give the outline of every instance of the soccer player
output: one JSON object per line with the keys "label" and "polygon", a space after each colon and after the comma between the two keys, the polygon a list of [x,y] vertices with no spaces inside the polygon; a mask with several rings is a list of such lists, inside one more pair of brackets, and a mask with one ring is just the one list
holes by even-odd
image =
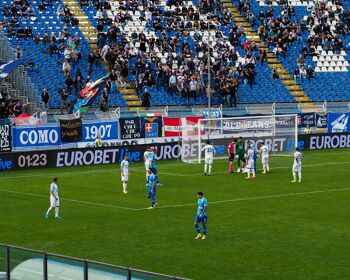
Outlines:
{"label": "soccer player", "polygon": [[213,146],[211,145],[209,140],[207,140],[204,147],[203,147],[201,151],[203,152],[204,150],[205,154],[205,158],[204,173],[205,177],[206,175],[210,176],[211,174],[212,167],[214,155],[216,151],[215,150]]}
{"label": "soccer player", "polygon": [[235,153],[237,154],[238,158],[237,165],[238,163],[238,168],[237,172],[240,173],[242,170],[243,164],[245,160],[245,144],[242,138],[243,137],[239,137],[238,141],[236,142],[235,149]]}
{"label": "soccer player", "polygon": [[262,162],[263,168],[263,172],[261,173],[266,174],[268,171],[269,173],[269,147],[263,142],[261,146],[260,147],[260,154]]}
{"label": "soccer player", "polygon": [[[255,158],[254,144],[250,143],[248,147],[247,156],[248,161],[247,166],[247,175],[246,179],[254,179],[256,174],[255,169],[255,162],[254,158]],[[252,177],[250,176],[251,174],[252,172]]]}
{"label": "soccer player", "polygon": [[290,182],[295,183],[297,182],[297,174],[299,177],[299,183],[301,183],[302,177],[301,166],[302,168],[302,154],[300,153],[299,148],[295,148],[294,157],[293,170],[292,168],[293,174],[293,180]]}
{"label": "soccer player", "polygon": [[154,209],[158,203],[156,202],[155,198],[157,187],[157,181],[156,176],[152,171],[151,169],[148,170],[149,174],[148,191],[148,198],[149,198],[151,202],[151,206],[147,209]]}
{"label": "soccer player", "polygon": [[45,215],[46,219],[48,219],[50,211],[54,208],[55,210],[55,218],[57,219],[61,219],[61,217],[59,215],[59,205],[60,207],[58,192],[58,186],[57,184],[58,180],[56,177],[54,179],[53,177],[53,181],[50,186],[50,206]]}
{"label": "soccer player", "polygon": [[129,162],[128,155],[125,155],[124,160],[121,161],[121,177],[123,189],[123,193],[125,194],[129,193],[127,191],[127,186],[129,174]]}
{"label": "soccer player", "polygon": [[[206,239],[207,228],[206,223],[207,225],[207,210],[208,202],[206,198],[205,199],[202,192],[198,192],[197,196],[198,200],[198,206],[197,215],[196,215],[194,224],[197,234],[198,235],[194,238],[197,239],[202,239],[202,240]],[[203,233],[202,235],[199,224],[202,223],[203,229]]]}
{"label": "soccer player", "polygon": [[235,144],[236,140],[234,139],[233,141],[229,143],[228,148],[229,165],[229,173],[233,173],[233,164],[235,153]]}
{"label": "soccer player", "polygon": [[149,150],[151,150],[148,146],[146,150],[144,153],[143,159],[144,159],[146,174],[146,186],[148,186],[149,176],[149,172],[147,171],[151,168],[150,165],[150,155],[151,151]]}

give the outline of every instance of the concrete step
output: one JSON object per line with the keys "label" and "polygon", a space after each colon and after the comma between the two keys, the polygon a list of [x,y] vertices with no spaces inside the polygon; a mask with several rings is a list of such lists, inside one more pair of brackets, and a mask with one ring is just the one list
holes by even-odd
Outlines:
{"label": "concrete step", "polygon": [[270,64],[271,63],[272,64],[279,63],[278,58],[276,57],[269,57],[271,58],[267,58],[267,62]]}
{"label": "concrete step", "polygon": [[291,94],[297,97],[298,96],[302,97],[300,96],[306,96],[304,91],[302,90],[299,91],[295,90],[296,91],[291,91]]}
{"label": "concrete step", "polygon": [[296,85],[290,85],[286,86],[287,89],[291,91],[295,90],[296,91],[300,91],[301,90],[300,85],[294,84]]}
{"label": "concrete step", "polygon": [[295,81],[292,79],[286,79],[282,80],[282,83],[289,86],[290,85],[295,85]]}
{"label": "concrete step", "polygon": [[310,100],[308,96],[298,96],[300,97],[295,97],[295,100],[299,102],[305,102]]}
{"label": "concrete step", "polygon": [[125,94],[131,94],[136,93],[136,89],[130,88],[124,88],[126,89],[121,88],[119,89],[120,93]]}
{"label": "concrete step", "polygon": [[142,102],[143,101],[139,100],[137,101],[126,101],[128,106],[131,106],[129,107],[134,106],[140,106]]}
{"label": "concrete step", "polygon": [[284,74],[280,74],[279,77],[280,75],[280,79],[292,79],[292,76],[288,73]]}
{"label": "concrete step", "polygon": [[141,99],[137,96],[139,95],[133,94],[131,95],[123,95],[123,98],[129,101],[129,100],[134,101],[139,100]]}

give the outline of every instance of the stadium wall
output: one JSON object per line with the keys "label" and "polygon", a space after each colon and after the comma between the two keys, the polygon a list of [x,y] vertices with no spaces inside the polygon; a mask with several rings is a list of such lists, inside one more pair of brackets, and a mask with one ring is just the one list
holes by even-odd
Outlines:
{"label": "stadium wall", "polygon": [[[125,146],[111,147],[70,149],[48,150],[40,150],[28,152],[13,152],[0,154],[0,171],[5,171],[29,169],[49,167],[51,168],[77,166],[83,166],[119,163],[123,158],[125,154],[129,154],[129,158],[131,162],[139,162],[143,161],[143,153],[148,146],[157,151],[157,160],[164,160],[179,159],[182,153],[195,153],[195,149],[198,148],[197,144],[191,144],[184,146],[175,142],[170,143],[160,143],[148,145],[131,145]],[[350,148],[350,133],[328,133],[326,134],[319,134],[299,135],[298,144],[301,150],[315,150],[345,148]],[[257,143],[263,140],[266,142],[271,140],[274,148],[276,152],[286,150],[285,145],[288,145],[288,139],[280,138],[269,139],[262,137],[263,138],[248,139]],[[217,155],[222,156],[226,154],[226,143],[216,145]]]}

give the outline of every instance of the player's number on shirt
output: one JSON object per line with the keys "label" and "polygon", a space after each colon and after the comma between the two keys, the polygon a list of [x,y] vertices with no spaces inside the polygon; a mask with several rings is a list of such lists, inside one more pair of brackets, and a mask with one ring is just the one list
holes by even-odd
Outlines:
{"label": "player's number on shirt", "polygon": [[111,133],[112,125],[101,125],[97,126],[93,125],[94,126],[87,126],[85,127],[86,137],[85,139],[88,140],[95,140],[95,139],[99,133],[101,136],[101,138],[109,138]]}
{"label": "player's number on shirt", "polygon": [[18,158],[18,166],[22,168],[25,167],[31,167],[46,166],[47,164],[47,155],[45,154],[32,154],[30,155],[20,155]]}

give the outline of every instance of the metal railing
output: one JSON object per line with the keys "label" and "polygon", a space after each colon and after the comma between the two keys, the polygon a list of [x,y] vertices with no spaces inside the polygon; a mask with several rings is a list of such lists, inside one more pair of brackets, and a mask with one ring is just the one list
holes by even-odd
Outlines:
{"label": "metal railing", "polygon": [[76,258],[19,247],[10,245],[0,244],[0,280],[38,279],[39,280],[56,279],[87,280],[92,279],[96,280],[103,279],[130,280],[144,280],[148,279],[167,280],[189,280],[189,279],[173,276],[156,273],[98,262],[90,260]]}

